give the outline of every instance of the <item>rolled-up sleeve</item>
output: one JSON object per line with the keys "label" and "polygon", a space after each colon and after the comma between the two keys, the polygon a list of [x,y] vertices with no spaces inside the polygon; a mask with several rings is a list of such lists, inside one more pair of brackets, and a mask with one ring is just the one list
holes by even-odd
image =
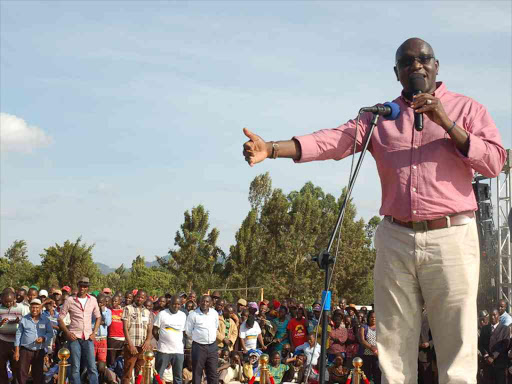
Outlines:
{"label": "rolled-up sleeve", "polygon": [[507,156],[506,151],[503,146],[500,134],[492,118],[485,107],[473,100],[471,114],[467,117],[463,123],[463,127],[469,135],[469,148],[467,156],[457,150],[458,155],[463,161],[471,166],[474,170],[487,177],[496,177],[502,170]]}
{"label": "rolled-up sleeve", "polygon": [[[356,129],[357,120],[353,119],[336,128],[319,130],[311,134],[292,137],[299,142],[301,149],[301,158],[294,161],[300,163],[321,160],[327,160],[329,159],[340,160],[352,154]],[[371,118],[371,114],[366,113],[361,116],[358,127],[356,146],[356,152],[361,151],[363,139],[365,135],[368,124]]]}

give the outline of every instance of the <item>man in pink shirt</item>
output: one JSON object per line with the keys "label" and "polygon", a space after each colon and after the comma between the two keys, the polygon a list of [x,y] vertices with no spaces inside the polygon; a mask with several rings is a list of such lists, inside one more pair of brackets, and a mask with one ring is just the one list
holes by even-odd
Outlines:
{"label": "man in pink shirt", "polygon": [[[438,360],[440,384],[475,383],[477,370],[477,344],[476,301],[479,273],[479,244],[474,215],[477,205],[471,184],[475,170],[487,177],[497,177],[507,157],[498,130],[485,107],[468,97],[449,91],[443,82],[436,82],[439,64],[430,45],[421,39],[413,38],[405,41],[397,50],[394,71],[403,88],[402,95],[393,101],[401,107],[400,116],[395,120],[379,120],[372,137],[369,149],[376,161],[382,188],[381,215],[385,216],[376,232],[375,241],[377,256],[374,272],[375,303],[377,315],[377,350],[384,383],[412,383],[417,381],[418,342],[421,329],[422,305],[426,306]],[[244,144],[244,156],[250,167],[268,158],[290,158],[297,162],[332,159],[338,160],[351,155],[355,136],[360,151],[373,114],[364,113],[356,130],[356,120],[351,120],[335,129],[322,130],[309,135],[295,137],[289,141],[268,142],[244,128],[244,133],[250,140]],[[413,76],[423,76],[426,86],[424,92],[414,96],[411,81]],[[418,132],[414,127],[414,111],[425,116],[424,129]]]}
{"label": "man in pink shirt", "polygon": [[[89,384],[98,384],[98,371],[96,365],[94,350],[94,340],[101,322],[97,320],[92,330],[92,318],[100,319],[101,315],[96,298],[87,293],[90,283],[88,277],[81,277],[78,282],[78,293],[76,297],[71,296],[66,299],[59,314],[58,322],[61,329],[66,337],[71,354],[70,358],[71,362],[71,379],[73,384],[80,384],[80,365],[81,361],[85,361],[87,365]],[[70,323],[67,327],[63,320],[69,312],[70,316]]]}

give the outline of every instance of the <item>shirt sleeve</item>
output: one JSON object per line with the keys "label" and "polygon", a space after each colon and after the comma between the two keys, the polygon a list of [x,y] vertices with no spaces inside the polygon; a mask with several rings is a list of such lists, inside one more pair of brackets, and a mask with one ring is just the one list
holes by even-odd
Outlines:
{"label": "shirt sleeve", "polygon": [[101,317],[101,312],[100,312],[98,304],[96,300],[95,299],[93,305],[94,303],[93,311],[94,317],[99,318]]}
{"label": "shirt sleeve", "polygon": [[20,346],[21,339],[24,329],[24,319],[22,319],[19,323],[16,332],[14,346],[16,347]]}
{"label": "shirt sleeve", "polygon": [[61,310],[60,308],[59,316],[58,318],[62,320],[65,318],[68,312],[69,308],[69,301],[70,300],[66,299],[63,304]]}
{"label": "shirt sleeve", "polygon": [[336,128],[320,130],[308,135],[292,137],[300,143],[301,149],[301,158],[294,162],[307,162],[317,160],[326,160],[330,159],[339,160],[344,158],[352,154],[355,135],[356,137],[356,126],[358,127],[357,132],[357,137],[356,152],[361,151],[362,147],[363,137],[365,136],[367,127],[371,119],[372,114],[368,113],[362,114],[358,126],[355,118]]}
{"label": "shirt sleeve", "polygon": [[127,305],[126,307],[124,307],[122,315],[122,320],[126,320],[125,321],[129,320],[129,310]]}
{"label": "shirt sleeve", "polygon": [[160,327],[161,319],[161,315],[159,315],[163,312],[162,311],[158,313],[154,320],[153,325],[155,327],[161,328]]}
{"label": "shirt sleeve", "polygon": [[457,150],[457,154],[463,161],[471,166],[476,171],[487,177],[496,177],[502,171],[506,158],[506,151],[503,146],[500,134],[493,120],[485,107],[472,100],[471,113],[460,125],[465,129],[469,136],[469,148],[467,156]]}
{"label": "shirt sleeve", "polygon": [[45,347],[47,348],[51,347],[51,345],[53,337],[53,330],[51,322],[48,317],[48,320],[46,324],[45,335],[44,334],[45,342]]}
{"label": "shirt sleeve", "polygon": [[194,324],[194,312],[190,312],[187,318],[185,328],[185,332],[189,338],[190,337],[191,337]]}
{"label": "shirt sleeve", "polygon": [[107,308],[104,314],[105,316],[104,315],[105,320],[105,324],[104,325],[108,327],[111,325],[112,321],[112,314],[111,310]]}

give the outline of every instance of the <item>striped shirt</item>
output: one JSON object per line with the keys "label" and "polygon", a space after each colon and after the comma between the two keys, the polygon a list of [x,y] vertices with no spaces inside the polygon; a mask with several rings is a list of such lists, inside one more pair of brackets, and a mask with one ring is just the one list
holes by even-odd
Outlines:
{"label": "striped shirt", "polygon": [[[5,317],[11,322],[17,320],[21,321],[22,318],[30,312],[27,306],[19,304],[15,304],[9,308],[8,308],[0,304],[0,323]],[[0,327],[0,339],[7,342],[14,343],[15,339],[16,331],[18,327],[18,323],[7,323]]]}

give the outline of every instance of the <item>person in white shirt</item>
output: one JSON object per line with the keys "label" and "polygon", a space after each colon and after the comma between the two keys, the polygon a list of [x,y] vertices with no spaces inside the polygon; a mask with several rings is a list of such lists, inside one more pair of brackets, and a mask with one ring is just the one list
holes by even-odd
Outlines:
{"label": "person in white shirt", "polygon": [[[184,352],[183,335],[187,318],[186,314],[180,310],[181,305],[180,300],[177,296],[173,296],[170,300],[170,304],[168,308],[159,312],[154,321],[153,328],[153,336],[158,342],[155,363],[155,368],[160,376],[164,378],[164,373],[167,367],[171,364],[174,384],[182,384],[182,375],[184,359]],[[156,378],[153,383],[156,384]]]}
{"label": "person in white shirt", "polygon": [[185,331],[188,337],[192,338],[192,349],[191,353],[192,361],[192,384],[201,384],[203,370],[205,370],[208,384],[218,384],[218,347],[216,341],[216,336],[219,323],[219,319],[217,311],[211,307],[212,301],[209,295],[203,295],[200,301],[199,308],[189,313],[186,323]]}
{"label": "person in white shirt", "polygon": [[310,333],[312,334],[308,334],[308,342],[301,345],[296,348],[295,353],[300,350],[303,351],[306,358],[306,370],[310,367],[314,367],[318,364],[318,360],[321,352],[321,346],[316,343],[316,338],[315,333]]}
{"label": "person in white shirt", "polygon": [[262,351],[266,349],[264,345],[263,340],[261,334],[261,329],[258,323],[255,319],[254,315],[249,315],[248,319],[244,322],[242,324],[240,328],[240,341],[242,349],[246,355],[250,349],[257,349],[257,343],[259,340],[261,347]]}

